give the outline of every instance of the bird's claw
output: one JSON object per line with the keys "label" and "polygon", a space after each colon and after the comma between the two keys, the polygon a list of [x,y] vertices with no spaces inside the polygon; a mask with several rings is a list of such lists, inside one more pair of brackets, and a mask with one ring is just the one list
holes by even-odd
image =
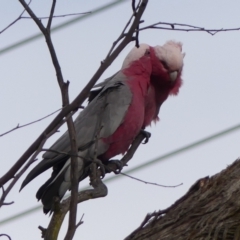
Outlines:
{"label": "bird's claw", "polygon": [[151,133],[146,131],[142,129],[141,132],[145,137],[145,139],[143,143],[144,144],[148,143],[150,136],[151,138]]}
{"label": "bird's claw", "polygon": [[97,168],[99,168],[101,172],[101,176],[100,176],[102,180],[105,176],[106,170],[105,171],[105,166],[102,162],[102,161],[98,159],[94,159],[96,160],[91,161],[97,165]]}
{"label": "bird's claw", "polygon": [[115,174],[119,174],[123,168],[123,163],[119,160],[109,160],[106,165],[100,160],[98,159],[94,159],[96,160],[91,161],[97,165],[97,168],[99,168],[101,172],[101,179],[103,179],[104,178],[106,173],[114,172]]}
{"label": "bird's claw", "polygon": [[[122,161],[118,160],[109,160],[107,164],[108,165],[105,165],[107,171],[110,172],[112,171],[113,172],[116,174],[120,174],[122,169],[123,169],[123,165]],[[114,166],[114,167],[111,166],[115,165]]]}

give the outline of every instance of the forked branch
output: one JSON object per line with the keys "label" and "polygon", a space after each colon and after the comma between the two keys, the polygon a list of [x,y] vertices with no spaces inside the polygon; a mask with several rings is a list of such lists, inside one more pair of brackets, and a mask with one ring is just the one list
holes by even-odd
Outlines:
{"label": "forked branch", "polygon": [[[49,225],[47,229],[40,227],[40,229],[42,232],[44,240],[57,240],[58,234],[60,230],[63,221],[66,214],[69,210],[70,206],[71,197],[69,197],[61,202],[60,204],[57,198],[54,206],[54,210],[52,218]],[[91,165],[90,176],[90,182],[93,188],[94,189],[90,189],[84,190],[78,193],[77,203],[80,203],[92,199],[103,197],[107,196],[107,188],[101,179],[101,170],[96,168],[95,163]],[[142,142],[144,140],[145,136],[141,131],[137,137],[136,137],[128,151],[121,160],[123,166],[127,166],[127,164],[131,159],[139,146]],[[117,169],[117,165],[110,162],[108,166],[110,171],[107,173],[115,172]],[[73,227],[77,228],[77,224]],[[66,240],[69,238],[64,238]]]}

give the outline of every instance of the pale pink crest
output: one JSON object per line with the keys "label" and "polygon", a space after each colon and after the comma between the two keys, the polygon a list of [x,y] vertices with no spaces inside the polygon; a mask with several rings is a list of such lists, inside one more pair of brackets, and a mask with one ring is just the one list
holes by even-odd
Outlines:
{"label": "pale pink crest", "polygon": [[162,46],[156,46],[154,47],[156,56],[160,61],[164,61],[167,65],[169,69],[167,70],[172,71],[178,71],[182,69],[183,65],[183,59],[185,55],[186,54],[182,53],[182,43],[173,41],[168,41]]}
{"label": "pale pink crest", "polygon": [[139,48],[135,47],[129,52],[125,59],[123,63],[122,68],[123,69],[127,67],[133,62],[139,59],[144,56],[144,55],[146,51],[147,50],[148,50],[150,46],[146,44],[141,44],[140,43]]}

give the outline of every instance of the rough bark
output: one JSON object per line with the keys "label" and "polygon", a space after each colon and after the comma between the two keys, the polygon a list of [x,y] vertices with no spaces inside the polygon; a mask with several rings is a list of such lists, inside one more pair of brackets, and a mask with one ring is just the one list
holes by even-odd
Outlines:
{"label": "rough bark", "polygon": [[155,212],[146,216],[140,227],[127,237],[126,236],[125,240],[180,240],[224,240],[236,240],[240,239],[240,158],[231,165],[219,173],[211,177],[206,177],[198,180],[189,190],[185,195],[168,208],[162,211]]}

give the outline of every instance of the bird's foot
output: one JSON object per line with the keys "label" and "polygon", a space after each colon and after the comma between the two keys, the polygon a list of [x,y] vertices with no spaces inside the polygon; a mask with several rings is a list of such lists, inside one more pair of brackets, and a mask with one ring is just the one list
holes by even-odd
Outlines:
{"label": "bird's foot", "polygon": [[106,167],[102,162],[101,160],[97,159],[93,160],[92,159],[92,163],[94,163],[98,166],[96,167],[99,168],[101,172],[101,178],[102,180],[105,176],[106,170],[105,171]]}
{"label": "bird's foot", "polygon": [[148,143],[150,136],[151,138],[151,133],[146,131],[142,129],[141,130],[140,132],[145,136],[145,139],[143,143],[144,144]]}
{"label": "bird's foot", "polygon": [[121,171],[123,168],[123,163],[122,161],[113,159],[114,160],[109,160],[105,166],[105,170],[107,170],[107,172],[115,172],[113,173],[117,174],[121,173]]}

